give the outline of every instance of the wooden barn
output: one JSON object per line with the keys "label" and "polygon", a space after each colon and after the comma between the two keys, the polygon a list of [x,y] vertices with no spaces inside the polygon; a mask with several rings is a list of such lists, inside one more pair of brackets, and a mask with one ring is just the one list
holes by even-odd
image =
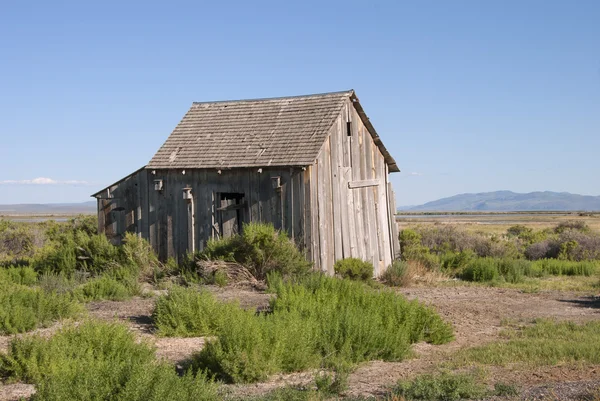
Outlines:
{"label": "wooden barn", "polygon": [[241,231],[245,222],[259,221],[271,223],[294,239],[318,269],[332,273],[335,260],[350,257],[356,257],[374,262],[376,276],[380,274],[399,253],[397,230],[394,221],[395,197],[387,174],[400,171],[365,113],[353,90],[343,92],[265,99],[193,103],[188,112],[147,165],[93,195],[98,201],[99,230],[118,244],[125,232],[133,232],[148,240],[162,260],[202,249],[210,238],[226,237]]}

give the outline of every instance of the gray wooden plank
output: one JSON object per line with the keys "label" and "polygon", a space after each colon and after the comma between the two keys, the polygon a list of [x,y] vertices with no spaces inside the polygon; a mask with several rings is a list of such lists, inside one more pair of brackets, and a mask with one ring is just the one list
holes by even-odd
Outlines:
{"label": "gray wooden plank", "polygon": [[333,229],[334,262],[338,260],[343,259],[342,222],[340,184],[342,180],[342,150],[340,138],[341,126],[341,120],[339,117],[329,131],[330,145],[330,174],[332,207]]}
{"label": "gray wooden plank", "polygon": [[360,188],[376,186],[380,184],[379,180],[373,179],[363,179],[365,180],[352,181],[348,182],[348,187],[349,189]]}

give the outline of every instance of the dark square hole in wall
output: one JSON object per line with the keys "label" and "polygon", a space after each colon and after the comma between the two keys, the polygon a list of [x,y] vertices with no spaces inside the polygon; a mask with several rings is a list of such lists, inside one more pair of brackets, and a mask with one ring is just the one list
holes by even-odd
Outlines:
{"label": "dark square hole in wall", "polygon": [[241,233],[245,216],[244,215],[246,206],[245,195],[244,193],[238,193],[222,192],[216,194],[215,199],[216,206],[215,213],[215,219],[219,229],[219,237],[229,237]]}

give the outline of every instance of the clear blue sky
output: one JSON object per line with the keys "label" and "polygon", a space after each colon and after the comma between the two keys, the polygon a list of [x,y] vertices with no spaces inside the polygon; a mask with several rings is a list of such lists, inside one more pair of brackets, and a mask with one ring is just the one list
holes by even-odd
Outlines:
{"label": "clear blue sky", "polygon": [[491,1],[338,2],[322,1],[133,2],[123,1],[84,2],[6,1],[0,5],[0,203],[45,203],[90,201],[89,195],[147,163],[194,101],[267,97],[355,89],[364,108],[403,172],[392,175],[399,205],[417,204],[458,193],[507,189],[521,192],[548,190],[600,195],[600,1]]}

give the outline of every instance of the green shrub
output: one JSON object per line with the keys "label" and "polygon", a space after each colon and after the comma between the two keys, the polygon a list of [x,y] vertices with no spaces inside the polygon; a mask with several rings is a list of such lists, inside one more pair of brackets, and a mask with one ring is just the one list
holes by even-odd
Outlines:
{"label": "green shrub", "polygon": [[227,324],[218,326],[215,340],[210,341],[195,359],[194,366],[198,369],[204,369],[224,380],[232,382],[251,382],[264,380],[273,373],[298,371],[320,366],[344,368],[363,361],[378,359],[389,360],[401,360],[409,354],[410,344],[422,340],[437,344],[447,342],[453,338],[451,328],[429,309],[414,301],[410,302],[390,291],[376,291],[360,283],[314,274],[292,284],[269,276],[269,282],[278,297],[271,299],[271,313],[258,315],[243,311],[227,318]]}
{"label": "green shrub", "polygon": [[26,332],[46,325],[54,321],[64,318],[77,316],[82,310],[81,305],[74,301],[69,294],[47,293],[41,290],[14,284],[10,285],[0,285],[0,333],[12,334]]}
{"label": "green shrub", "polygon": [[487,392],[485,386],[477,383],[473,375],[464,373],[453,373],[444,372],[435,375],[429,374],[418,376],[410,381],[400,381],[394,391],[394,394],[402,396],[409,400],[425,400],[432,401],[434,400],[447,401],[467,399],[479,399],[486,395]]}
{"label": "green shrub", "polygon": [[37,283],[37,274],[34,269],[28,266],[13,266],[6,268],[0,268],[0,286],[2,282],[7,283],[18,284],[27,286],[31,286]]}
{"label": "green shrub", "polygon": [[448,251],[440,255],[440,262],[441,266],[444,270],[453,271],[459,270],[463,268],[467,265],[476,257],[473,251],[468,250],[459,252]]}
{"label": "green shrub", "polygon": [[400,232],[399,236],[400,248],[402,251],[402,260],[415,260],[419,259],[425,255],[425,254],[429,254],[429,248],[423,246],[421,234],[417,231],[412,229],[405,229]]}
{"label": "green shrub", "polygon": [[543,259],[533,262],[535,266],[546,274],[555,275],[580,276],[593,276],[598,270],[599,262],[587,261],[579,261],[581,262],[574,261],[550,259]]}
{"label": "green shrub", "polygon": [[159,336],[195,337],[215,335],[223,324],[232,324],[240,312],[240,308],[236,304],[218,302],[210,292],[204,290],[199,291],[194,288],[186,288],[175,286],[168,290],[167,295],[160,296],[156,301],[152,317]]}
{"label": "green shrub", "polygon": [[122,301],[130,298],[134,295],[138,295],[140,292],[139,284],[134,280],[124,281],[126,280],[119,281],[109,276],[104,275],[90,280],[73,291],[76,298],[82,301],[109,300],[118,301]]}
{"label": "green shrub", "polygon": [[394,260],[393,262],[386,270],[381,276],[381,280],[390,286],[405,286],[409,284],[410,280],[408,276],[409,267],[407,262],[399,260]]}
{"label": "green shrub", "polygon": [[204,259],[234,261],[243,265],[258,279],[264,279],[269,272],[276,271],[285,276],[300,275],[308,274],[312,266],[297,248],[292,240],[287,237],[284,232],[277,231],[271,224],[255,223],[244,224],[242,234],[218,240],[210,240],[204,250],[198,256]]}
{"label": "green shrub", "polygon": [[75,327],[67,327],[48,339],[37,336],[26,336],[13,339],[7,355],[0,355],[0,375],[15,380],[35,384],[37,391],[32,400],[117,400],[121,401],[164,400],[217,400],[216,386],[200,374],[194,377],[191,373],[179,378],[174,368],[155,358],[154,349],[145,343],[139,343],[131,332],[124,325],[95,322],[87,322]]}
{"label": "green shrub", "polygon": [[149,242],[143,239],[136,234],[127,232],[123,240],[123,245],[119,249],[121,254],[120,256],[121,264],[125,266],[129,266],[132,270],[133,275],[138,275],[141,273],[149,278],[157,274],[161,274],[160,272],[164,267],[159,263],[158,258]]}
{"label": "green shrub", "polygon": [[374,268],[372,263],[356,258],[347,258],[336,261],[334,265],[334,272],[343,278],[354,280],[360,280],[365,281],[369,280],[373,278]]}
{"label": "green shrub", "polygon": [[489,281],[496,281],[500,276],[499,270],[495,259],[489,258],[477,258],[469,263],[462,272],[461,277],[463,280],[480,282]]}
{"label": "green shrub", "polygon": [[460,277],[465,280],[482,282],[491,281],[504,281],[512,283],[517,283],[522,282],[525,277],[539,278],[548,275],[567,275],[571,276],[575,275],[590,276],[594,274],[598,271],[598,263],[589,261],[578,262],[565,260],[549,259],[544,259],[532,262],[526,260],[518,259],[477,258],[470,261],[460,274]]}
{"label": "green shrub", "polygon": [[591,231],[588,225],[584,221],[578,220],[568,220],[559,223],[554,229],[555,233],[562,233],[569,230],[573,230],[582,232],[587,233]]}

